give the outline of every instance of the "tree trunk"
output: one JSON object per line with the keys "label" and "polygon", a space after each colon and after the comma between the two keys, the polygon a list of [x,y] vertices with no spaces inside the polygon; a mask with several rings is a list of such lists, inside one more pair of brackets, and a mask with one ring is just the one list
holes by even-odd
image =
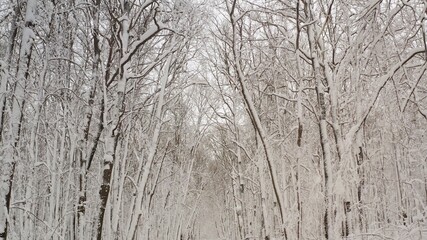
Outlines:
{"label": "tree trunk", "polygon": [[36,5],[36,0],[28,0],[27,2],[25,18],[25,26],[22,32],[22,38],[20,50],[20,57],[14,91],[14,96],[12,100],[12,108],[10,111],[10,128],[8,135],[8,139],[4,142],[3,146],[7,146],[0,158],[0,163],[3,167],[0,173],[1,178],[0,181],[0,239],[7,239],[9,222],[10,218],[9,214],[12,195],[12,187],[16,163],[17,165],[16,153],[19,142],[23,118],[25,101],[25,91],[26,81],[28,77],[28,72],[31,56],[34,33],[32,29],[34,25],[35,16],[34,13]]}

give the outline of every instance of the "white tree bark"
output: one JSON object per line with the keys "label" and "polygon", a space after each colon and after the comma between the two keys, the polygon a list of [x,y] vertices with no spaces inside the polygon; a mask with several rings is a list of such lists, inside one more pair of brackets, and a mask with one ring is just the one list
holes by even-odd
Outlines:
{"label": "white tree bark", "polygon": [[[25,26],[22,33],[20,52],[20,59],[17,72],[13,99],[12,100],[12,107],[9,111],[10,115],[10,123],[8,136],[3,145],[5,147],[0,156],[0,165],[3,166],[0,173],[0,239],[6,239],[8,232],[8,226],[10,206],[12,187],[12,182],[16,165],[17,163],[15,148],[18,144],[23,112],[24,96],[24,88],[26,80],[26,73],[28,69],[29,57],[30,59],[34,35],[34,33],[32,29],[35,21],[35,17],[34,13],[36,5],[36,0],[28,0],[26,8],[25,19],[24,17]],[[8,77],[4,74],[1,81],[3,82],[3,77]]]}
{"label": "white tree bark", "polygon": [[310,41],[310,45],[313,61],[314,75],[316,83],[316,88],[320,113],[318,117],[319,119],[320,139],[322,148],[323,156],[324,172],[323,170],[325,185],[325,210],[324,221],[325,239],[336,239],[336,234],[334,231],[333,216],[332,218],[333,210],[333,204],[332,200],[333,192],[332,181],[333,183],[332,160],[331,152],[327,128],[326,115],[325,90],[326,86],[323,86],[322,80],[326,80],[322,72],[319,61],[319,52],[320,50],[318,46],[317,35],[315,35],[315,30],[313,29],[313,25],[308,25],[308,36]]}
{"label": "white tree bark", "polygon": [[138,189],[136,198],[131,208],[133,213],[128,224],[127,239],[131,240],[134,237],[136,229],[142,213],[142,203],[145,193],[144,191],[147,184],[148,179],[154,159],[157,148],[158,141],[162,124],[162,118],[163,114],[162,110],[164,102],[165,89],[169,76],[173,55],[171,54],[168,58],[164,66],[160,82],[160,91],[157,103],[157,105],[154,122],[155,121],[154,133],[152,137],[150,143],[147,160],[144,166],[141,165],[142,169],[140,169],[137,182]]}
{"label": "white tree bark", "polygon": [[271,179],[275,198],[279,207],[280,217],[285,239],[287,238],[284,215],[284,206],[282,198],[280,192],[280,186],[278,180],[277,174],[277,170],[271,152],[271,148],[266,135],[265,131],[253,102],[253,101],[246,85],[247,80],[245,74],[243,73],[241,65],[240,66],[241,61],[237,43],[238,35],[237,37],[236,20],[234,14],[237,2],[238,1],[234,0],[228,10],[231,22],[232,32],[232,44],[233,58],[235,66],[237,73],[237,80],[240,86],[241,93],[250,115],[253,121],[253,124],[256,130],[259,135],[261,142],[263,146],[267,164]]}

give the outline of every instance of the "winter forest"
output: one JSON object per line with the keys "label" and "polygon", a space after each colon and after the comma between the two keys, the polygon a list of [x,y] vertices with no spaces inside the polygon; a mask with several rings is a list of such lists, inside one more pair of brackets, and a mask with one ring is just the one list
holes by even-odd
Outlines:
{"label": "winter forest", "polygon": [[0,239],[105,240],[283,240],[426,240],[427,234],[427,0],[0,0]]}

